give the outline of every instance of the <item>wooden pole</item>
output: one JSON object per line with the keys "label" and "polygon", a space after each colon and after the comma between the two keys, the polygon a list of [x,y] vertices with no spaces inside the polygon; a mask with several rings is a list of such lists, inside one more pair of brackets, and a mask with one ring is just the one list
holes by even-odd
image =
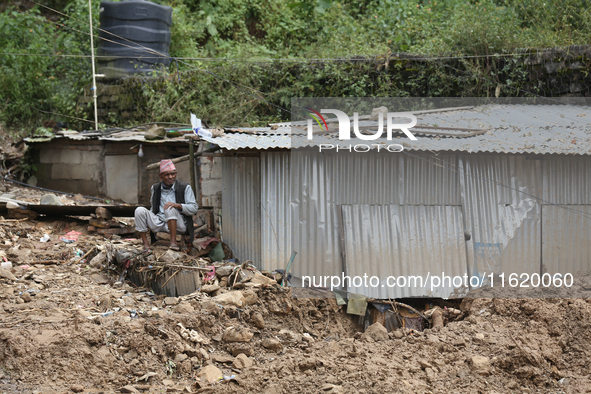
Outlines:
{"label": "wooden pole", "polygon": [[191,187],[196,198],[195,171],[195,167],[194,146],[194,142],[191,140],[189,143],[189,155],[190,177],[190,181]]}
{"label": "wooden pole", "polygon": [[[221,149],[220,147],[216,146],[201,152],[194,153],[193,157],[199,157],[205,153],[210,153],[215,151]],[[186,155],[181,157],[173,159],[172,158],[172,162],[175,163],[182,162],[188,160],[190,155]],[[159,162],[148,165],[146,168],[147,170],[151,170],[159,168],[160,164],[160,162]]]}

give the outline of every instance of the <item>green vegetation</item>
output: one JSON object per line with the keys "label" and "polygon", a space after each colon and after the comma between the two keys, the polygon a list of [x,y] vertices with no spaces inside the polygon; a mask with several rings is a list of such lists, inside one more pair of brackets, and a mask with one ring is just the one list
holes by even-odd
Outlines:
{"label": "green vegetation", "polygon": [[[131,78],[123,82],[134,99],[134,113],[124,116],[115,108],[101,121],[110,126],[152,121],[187,122],[189,112],[195,112],[212,124],[260,124],[270,120],[289,119],[289,113],[277,107],[289,108],[291,96],[453,96],[554,94],[535,85],[529,77],[530,71],[513,52],[529,48],[564,47],[591,42],[591,8],[588,0],[488,0],[479,2],[464,0],[165,0],[157,2],[174,7],[171,55],[180,59],[181,84],[173,74],[150,81]],[[0,120],[9,126],[35,130],[45,120],[65,121],[79,129],[93,127],[87,123],[50,113],[90,119],[88,107],[76,105],[77,98],[91,81],[89,58],[61,55],[89,55],[88,10],[86,0],[61,0],[48,3],[72,18],[63,17],[44,7],[25,9],[5,6],[0,14]],[[408,61],[391,56],[398,52],[428,56],[489,56],[482,58],[463,57],[452,60]],[[98,25],[98,1],[93,1],[93,14]],[[176,73],[176,66],[173,61],[169,72]],[[582,61],[587,71],[589,62],[586,58]],[[563,93],[558,86],[556,94]]]}

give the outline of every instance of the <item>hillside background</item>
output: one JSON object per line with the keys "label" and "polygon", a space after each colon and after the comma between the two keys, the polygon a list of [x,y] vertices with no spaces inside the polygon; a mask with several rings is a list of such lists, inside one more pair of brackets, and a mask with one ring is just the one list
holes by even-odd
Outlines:
{"label": "hillside background", "polygon": [[[156,2],[174,8],[170,55],[174,58],[168,72],[151,79],[130,78],[118,82],[119,89],[110,106],[101,108],[101,127],[116,127],[149,122],[188,123],[190,111],[197,114],[210,125],[261,125],[273,121],[289,119],[290,97],[309,96],[442,96],[585,96],[589,94],[589,50],[585,45],[591,42],[591,13],[589,0],[501,0],[480,2],[461,0],[422,1],[412,0],[315,0],[298,2],[293,0],[173,0]],[[61,121],[78,130],[93,128],[92,104],[80,99],[89,94],[91,79],[88,2],[84,0],[46,1],[42,3],[23,1],[0,1],[0,120],[6,128],[28,134],[43,133],[49,125]],[[93,0],[94,24],[98,28],[99,2]],[[98,44],[98,32],[95,28],[95,48]],[[559,64],[550,70],[548,64]]]}

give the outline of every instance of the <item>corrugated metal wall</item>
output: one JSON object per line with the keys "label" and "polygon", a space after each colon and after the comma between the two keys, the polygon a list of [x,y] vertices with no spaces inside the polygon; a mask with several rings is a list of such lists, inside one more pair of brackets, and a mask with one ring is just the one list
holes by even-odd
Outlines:
{"label": "corrugated metal wall", "polygon": [[[430,284],[432,276],[462,276],[467,273],[466,255],[461,207],[437,205],[427,206],[401,205],[343,205],[343,224],[345,236],[345,244],[346,274],[351,277],[375,276],[381,279],[370,286],[348,286],[347,290],[376,298],[394,298],[418,296],[448,297],[454,290],[450,280],[443,286],[434,286],[432,292]],[[401,276],[405,277],[420,276],[420,280],[401,282],[396,281],[392,278]]]}
{"label": "corrugated metal wall", "polygon": [[223,239],[231,248],[235,256],[242,262],[251,260],[257,267],[261,267],[262,260],[261,253],[261,192],[260,159],[253,157],[224,157],[222,161],[222,182],[223,186],[222,193],[222,221]]}
{"label": "corrugated metal wall", "polygon": [[[449,171],[441,165],[440,160],[444,159],[455,167],[457,161],[453,155],[440,155],[437,159],[425,155],[416,157],[392,153],[376,155],[340,152],[336,154],[324,154],[304,150],[292,152],[290,179],[293,222],[292,247],[299,253],[293,268],[294,275],[299,276],[341,275],[343,266],[341,256],[339,225],[340,205],[390,204],[397,205],[460,205],[459,175],[457,171]],[[345,242],[357,245],[361,240],[347,239]],[[389,269],[384,265],[383,269],[384,273]]]}
{"label": "corrugated metal wall", "polygon": [[281,268],[285,268],[291,254],[291,232],[290,207],[289,156],[289,152],[266,152],[261,154],[261,201],[260,205],[261,219],[261,230],[262,268],[270,270]]}
{"label": "corrugated metal wall", "polygon": [[495,155],[460,156],[463,183],[462,187],[464,212],[466,221],[466,232],[472,237],[468,243],[470,275],[485,276],[490,273],[539,272],[540,268],[541,238],[541,215],[540,204],[534,196],[541,196],[542,185],[541,166],[540,160],[529,160],[523,156]]}
{"label": "corrugated metal wall", "polygon": [[591,270],[591,157],[553,157],[543,161],[544,193],[544,200],[542,208],[542,273],[574,273]]}
{"label": "corrugated metal wall", "polygon": [[543,259],[542,271],[552,274],[558,273],[563,274],[569,273],[575,275],[579,272],[589,272],[591,264],[591,216],[591,205],[571,205],[565,206],[543,205],[542,209],[543,227],[543,246],[542,253]]}
{"label": "corrugated metal wall", "polygon": [[[224,227],[224,236],[232,238],[245,259],[260,255],[261,267],[268,269],[284,267],[293,249],[299,253],[292,268],[296,276],[342,275],[340,220],[341,206],[354,227],[343,226],[347,253],[352,257],[346,261],[350,271],[365,267],[381,272],[392,272],[392,260],[383,253],[393,245],[393,239],[383,243],[384,247],[377,255],[367,238],[371,221],[362,221],[363,212],[374,212],[379,216],[376,206],[389,206],[390,213],[400,210],[375,224],[374,230],[412,227],[415,216],[399,213],[411,206],[435,206],[435,212],[418,210],[430,226],[422,229],[433,234],[440,230],[451,234],[464,244],[466,257],[455,257],[454,272],[465,272],[467,266],[468,274],[483,276],[489,273],[542,272],[542,233],[545,241],[544,253],[550,253],[554,262],[563,259],[561,271],[581,268],[582,262],[591,260],[588,248],[570,247],[566,256],[563,249],[546,243],[565,235],[587,233],[591,220],[591,213],[586,217],[571,218],[572,211],[551,204],[591,205],[591,158],[551,156],[533,157],[497,154],[483,155],[382,154],[378,155],[353,153],[323,154],[309,151],[261,152],[261,177],[251,166],[250,171],[240,170],[236,162],[227,170],[228,163],[224,160],[224,216],[243,215],[250,219]],[[433,256],[420,257],[420,262],[433,273],[447,270],[448,263]],[[449,249],[449,239],[432,240],[432,251]],[[454,220],[447,223],[446,215],[432,216],[444,209],[452,209]],[[253,187],[258,184],[261,188],[257,212]],[[542,205],[557,208],[546,212],[542,221]],[[262,250],[257,252],[253,242],[258,236]],[[411,246],[411,241],[397,240],[399,245]],[[246,192],[250,197],[245,200],[237,197]],[[258,214],[261,221],[257,230],[255,218]],[[242,200],[241,207],[230,207],[238,202]],[[545,270],[555,270],[549,262]],[[379,296],[392,295],[376,291]],[[465,241],[462,231],[471,239]]]}

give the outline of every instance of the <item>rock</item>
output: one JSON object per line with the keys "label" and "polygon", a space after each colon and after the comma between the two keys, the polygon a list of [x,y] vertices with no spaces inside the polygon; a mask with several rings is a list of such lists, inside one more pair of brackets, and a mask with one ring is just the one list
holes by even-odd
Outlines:
{"label": "rock", "polygon": [[183,314],[189,314],[194,312],[194,307],[193,309],[192,305],[187,302],[182,302],[173,308],[173,312]]}
{"label": "rock", "polygon": [[252,314],[251,318],[251,322],[256,328],[260,329],[264,329],[265,327],[265,322],[262,316],[259,312],[256,312]]}
{"label": "rock", "polygon": [[140,393],[135,387],[130,385],[126,385],[126,386],[120,388],[119,391],[122,393],[131,393],[138,394]]}
{"label": "rock", "polygon": [[29,292],[23,292],[23,294],[21,296],[25,303],[31,302],[32,298]]}
{"label": "rock", "polygon": [[428,362],[426,360],[420,359],[418,362],[421,368],[422,369],[424,370],[428,368],[433,368],[433,366]]}
{"label": "rock", "polygon": [[230,292],[222,294],[212,298],[212,300],[220,304],[225,305],[234,305],[239,307],[243,307],[243,300],[244,298],[242,292],[238,291],[230,291]]}
{"label": "rock", "polygon": [[40,201],[40,205],[47,205],[64,206],[64,205],[58,197],[54,194],[46,194],[41,197]]}
{"label": "rock", "polygon": [[244,298],[243,302],[245,306],[247,305],[251,305],[255,304],[258,300],[258,297],[254,291],[250,290],[246,290],[242,291]]}
{"label": "rock", "polygon": [[253,366],[253,361],[248,357],[245,354],[241,353],[234,360],[232,365],[234,368],[241,369],[245,369],[249,368]]}
{"label": "rock", "polygon": [[283,346],[279,340],[272,338],[264,338],[262,342],[262,346],[270,350],[278,352],[278,351],[282,350]]}
{"label": "rock", "polygon": [[219,369],[213,365],[207,365],[201,369],[197,375],[202,381],[205,381],[209,383],[215,383],[215,382],[223,379],[223,375],[220,369]]}
{"label": "rock", "polygon": [[201,348],[199,349],[199,353],[200,355],[202,360],[209,360],[210,358],[209,354],[205,349]]}
{"label": "rock", "polygon": [[228,290],[223,288],[221,288],[209,294],[212,297],[216,297],[223,294],[228,293]]}
{"label": "rock", "polygon": [[179,353],[175,356],[174,361],[176,364],[180,363],[188,358],[187,354]]}
{"label": "rock", "polygon": [[0,277],[3,278],[13,281],[15,281],[18,279],[9,271],[4,269],[0,269]]}
{"label": "rock", "polygon": [[325,383],[321,388],[321,390],[325,391],[327,393],[334,394],[338,394],[343,393],[343,391],[342,386],[337,385],[329,383]]}
{"label": "rock", "polygon": [[388,338],[388,333],[386,328],[380,323],[376,322],[367,328],[367,329],[361,336],[361,340],[368,341],[368,342],[375,341],[375,342],[387,340]]}
{"label": "rock", "polygon": [[234,356],[238,356],[239,354],[243,354],[247,356],[253,356],[254,354],[253,348],[251,346],[244,344],[236,344],[231,350],[231,354]]}
{"label": "rock", "polygon": [[476,333],[474,336],[474,340],[477,341],[481,342],[484,341],[485,337],[484,334],[480,333]]}
{"label": "rock", "polygon": [[164,385],[169,387],[174,386],[174,381],[170,379],[164,379],[162,382]]}
{"label": "rock", "polygon": [[316,359],[312,358],[308,359],[307,359],[300,363],[299,364],[299,368],[302,372],[307,370],[316,368]]}
{"label": "rock", "polygon": [[440,340],[437,336],[429,334],[426,336],[428,341],[434,343],[439,343],[440,341]]}
{"label": "rock", "polygon": [[163,139],[166,135],[166,131],[163,127],[156,125],[152,125],[144,135],[145,140]]}
{"label": "rock", "polygon": [[200,352],[196,349],[192,347],[188,346],[187,345],[184,349],[184,353],[188,355],[190,357],[197,357],[199,353]]}
{"label": "rock", "polygon": [[212,355],[211,359],[215,362],[222,363],[232,363],[234,359],[233,357],[226,355],[214,354],[216,355]]}
{"label": "rock", "polygon": [[20,297],[16,297],[15,301],[17,305],[18,304],[22,304],[25,303],[23,299]]}
{"label": "rock", "polygon": [[488,357],[480,356],[473,356],[471,359],[471,363],[474,370],[478,373],[482,375],[488,375],[490,371],[490,361]]}
{"label": "rock", "polygon": [[304,333],[302,336],[302,340],[309,343],[314,342],[314,338],[308,333]]}
{"label": "rock", "polygon": [[293,332],[289,330],[288,330],[283,329],[279,331],[278,335],[288,340],[299,342],[302,340],[302,336]]}
{"label": "rock", "polygon": [[70,387],[70,390],[76,393],[82,392],[84,391],[84,387],[81,385],[75,384]]}
{"label": "rock", "polygon": [[292,305],[287,301],[284,301],[280,303],[274,302],[272,301],[268,303],[268,311],[275,314],[280,315],[285,315],[289,313],[292,309]]}
{"label": "rock", "polygon": [[220,286],[216,285],[203,285],[200,290],[202,292],[207,293],[211,293],[220,289]]}
{"label": "rock", "polygon": [[445,326],[444,325],[443,316],[443,312],[441,308],[436,308],[434,312],[432,314],[432,328],[441,327]]}
{"label": "rock", "polygon": [[164,299],[164,303],[167,305],[177,305],[179,303],[179,299],[176,297],[167,297]]}
{"label": "rock", "polygon": [[266,285],[270,286],[278,283],[274,280],[258,272],[256,272],[245,285],[246,286],[253,286]]}
{"label": "rock", "polygon": [[388,112],[388,111],[387,107],[382,106],[382,107],[375,108],[373,109],[369,118],[370,121],[378,121],[379,119],[379,114],[382,114],[384,123],[386,122],[386,116]]}
{"label": "rock", "polygon": [[221,266],[216,268],[216,275],[220,278],[229,276],[234,268],[234,266]]}
{"label": "rock", "polygon": [[225,331],[222,338],[226,342],[249,342],[254,334],[249,330],[245,328],[228,327]]}
{"label": "rock", "polygon": [[[97,274],[93,274],[89,277],[99,285],[110,284],[111,282],[110,278],[105,274],[99,273],[95,273]],[[127,302],[131,302],[132,301],[131,297],[125,297],[124,303],[125,301],[126,305],[127,306],[131,306],[135,304],[127,304]]]}
{"label": "rock", "polygon": [[169,249],[170,250],[167,250],[163,256],[161,256],[159,260],[166,263],[173,263],[178,260],[182,257],[182,254]]}
{"label": "rock", "polygon": [[148,312],[148,316],[153,317],[165,318],[168,314],[168,312],[164,310],[158,309],[160,310],[150,311]]}
{"label": "rock", "polygon": [[435,381],[436,375],[435,370],[432,368],[425,368],[425,372],[427,376],[427,380],[430,382],[432,382],[434,379]]}

